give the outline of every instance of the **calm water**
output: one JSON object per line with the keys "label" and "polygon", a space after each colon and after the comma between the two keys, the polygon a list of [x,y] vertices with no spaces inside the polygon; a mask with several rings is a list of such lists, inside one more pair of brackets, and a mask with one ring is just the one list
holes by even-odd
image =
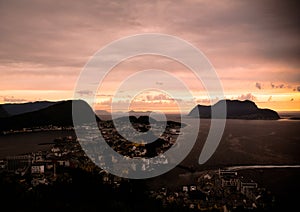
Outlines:
{"label": "calm water", "polygon": [[[300,120],[283,120],[278,121],[270,120],[227,120],[225,130],[219,145],[216,151],[209,161],[204,166],[232,165],[249,164],[251,165],[264,164],[300,164],[300,138],[299,134],[300,124]],[[50,145],[37,145],[41,143],[51,142],[56,138],[70,135],[75,136],[74,132],[68,131],[55,131],[51,132],[39,132],[0,136],[0,158],[7,156],[42,150],[50,148]],[[196,143],[192,151],[183,162],[184,165],[198,165],[198,160],[203,144],[205,143],[210,125],[210,121],[206,119],[201,119],[200,126],[200,132]],[[196,119],[191,121],[198,121]]]}
{"label": "calm water", "polygon": [[46,150],[51,148],[51,145],[38,145],[41,143],[45,143],[52,142],[56,138],[63,137],[71,135],[74,136],[74,132],[70,131],[52,131],[50,132],[42,132],[26,133],[10,135],[0,136],[0,158],[5,158],[6,156],[15,155],[26,153],[35,152],[41,150]]}

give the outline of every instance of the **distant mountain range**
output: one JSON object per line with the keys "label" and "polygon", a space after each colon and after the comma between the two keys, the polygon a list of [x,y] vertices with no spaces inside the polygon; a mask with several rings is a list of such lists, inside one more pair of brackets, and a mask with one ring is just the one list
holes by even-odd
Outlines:
{"label": "distant mountain range", "polygon": [[[218,112],[221,108],[224,102],[225,101],[225,103],[227,107],[227,114],[226,118],[229,119],[248,119],[269,120],[275,120],[280,119],[280,117],[277,112],[269,109],[262,109],[258,108],[256,104],[253,102],[249,100],[242,101],[236,100],[220,100],[220,101],[215,104],[211,106],[208,106],[198,105],[194,108],[193,108],[189,114],[189,116],[195,117],[206,118],[211,118],[211,111],[212,109]],[[219,118],[221,117],[217,117],[215,118]]]}
{"label": "distant mountain range", "polygon": [[[100,119],[86,102],[79,100],[66,100],[68,101],[49,102],[45,101],[19,104],[4,104],[0,105],[0,131],[15,129],[30,128],[34,127],[51,125],[56,126],[73,126],[72,111],[72,105],[73,103],[80,108],[81,111],[85,110],[94,115],[97,120],[101,120]],[[221,105],[221,101],[225,101],[227,108],[227,119],[264,119],[275,120],[280,118],[276,111],[268,109],[261,109],[256,106],[254,102],[248,100],[244,101],[232,100],[222,100],[211,106],[198,105],[190,111],[189,116],[194,117],[207,118],[211,118],[211,109],[213,108],[217,110]],[[144,113],[129,111],[131,118],[130,122],[143,122],[150,120],[144,118],[151,113],[148,111]],[[81,121],[88,121],[83,116]],[[140,119],[133,117],[143,115]],[[102,114],[107,112],[100,111],[102,112]]]}
{"label": "distant mountain range", "polygon": [[[152,111],[137,111],[131,110],[127,112],[118,111],[114,112],[115,117],[122,117],[126,115],[133,116],[148,116],[152,113],[154,112]],[[97,115],[102,116],[111,116],[111,113],[105,110],[97,110],[95,111]]]}

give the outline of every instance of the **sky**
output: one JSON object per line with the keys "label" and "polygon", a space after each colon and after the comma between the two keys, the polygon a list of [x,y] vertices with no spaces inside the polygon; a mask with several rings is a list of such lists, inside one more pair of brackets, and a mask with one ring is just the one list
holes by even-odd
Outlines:
{"label": "sky", "polygon": [[[193,97],[193,103],[207,105],[217,102],[218,97],[208,96],[201,80],[197,79],[187,67],[169,58],[148,55],[131,58],[121,62],[108,73],[96,93],[85,90],[74,93],[81,71],[98,50],[121,38],[143,33],[161,33],[178,37],[188,42],[201,51],[211,63],[222,85],[225,99],[253,100],[260,108],[269,108],[278,111],[300,111],[300,33],[299,2],[295,1],[268,0],[240,1],[226,0],[222,1],[184,0],[147,1],[139,0],[125,0],[111,1],[97,0],[85,1],[75,0],[71,1],[45,0],[0,0],[0,103],[15,103],[45,100],[54,101],[82,96],[92,95],[96,98],[94,108],[100,110],[109,110],[117,89],[124,80],[141,70],[166,70],[186,84]],[[148,110],[159,109],[171,112],[177,110],[181,102],[191,102],[183,97],[176,98],[161,88],[168,83],[167,79],[154,81],[155,86],[146,89],[135,95],[126,94],[119,100],[119,110],[124,109],[121,104],[129,102],[131,110]],[[145,84],[146,78],[136,79],[131,83],[137,86]],[[181,94],[174,82],[169,88]],[[190,110],[192,105],[186,104],[185,110]],[[152,81],[149,75],[148,81]]]}

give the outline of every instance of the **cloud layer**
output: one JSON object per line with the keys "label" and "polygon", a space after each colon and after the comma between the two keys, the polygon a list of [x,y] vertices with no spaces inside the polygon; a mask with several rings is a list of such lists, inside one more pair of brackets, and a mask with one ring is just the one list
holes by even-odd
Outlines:
{"label": "cloud layer", "polygon": [[[40,91],[52,90],[65,91],[65,95],[71,93],[76,83],[77,78],[85,64],[94,53],[107,44],[122,37],[146,32],[165,33],[177,36],[189,42],[204,53],[214,66],[224,86],[225,92],[239,97],[242,93],[267,92],[263,95],[272,96],[272,101],[278,93],[287,92],[291,95],[300,91],[300,52],[299,1],[264,0],[260,1],[238,1],[228,0],[220,1],[184,0],[148,1],[134,0],[114,1],[94,0],[87,2],[78,0],[68,1],[49,0],[41,1],[37,0],[7,1],[0,0],[0,90],[11,91],[10,96],[15,96],[15,99],[25,99],[16,95],[18,90],[27,90],[38,91],[30,93],[32,99],[41,98],[50,98],[45,91],[41,97]],[[189,80],[191,86],[196,81],[178,66],[174,65],[172,69],[176,70],[179,76]],[[121,76],[125,76],[134,65],[126,67]],[[299,96],[289,96],[289,99],[293,98],[295,103],[300,101]],[[151,60],[148,64],[153,64],[159,60]],[[86,91],[82,91],[81,95],[87,95]],[[163,82],[156,82],[159,87]],[[162,62],[166,67],[170,64]]]}

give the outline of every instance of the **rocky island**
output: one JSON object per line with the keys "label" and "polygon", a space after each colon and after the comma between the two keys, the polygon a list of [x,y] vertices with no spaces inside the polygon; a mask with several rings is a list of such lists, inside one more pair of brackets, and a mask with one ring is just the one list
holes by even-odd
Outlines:
{"label": "rocky island", "polygon": [[[227,109],[227,114],[226,118],[229,119],[239,119],[260,120],[275,120],[280,119],[280,117],[277,112],[269,109],[264,109],[258,108],[256,104],[253,102],[249,100],[242,101],[238,100],[221,100],[215,104],[211,106],[198,105],[192,109],[188,115],[192,117],[209,118],[211,118],[211,111],[213,110],[217,111],[221,109],[222,106],[224,101],[225,101]],[[221,117],[217,117],[215,118],[219,118]]]}

